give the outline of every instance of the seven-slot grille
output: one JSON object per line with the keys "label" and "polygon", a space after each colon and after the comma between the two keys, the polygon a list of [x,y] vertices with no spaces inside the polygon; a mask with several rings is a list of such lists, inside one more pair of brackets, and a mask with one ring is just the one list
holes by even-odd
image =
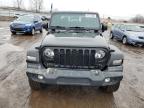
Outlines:
{"label": "seven-slot grille", "polygon": [[[56,48],[53,49],[54,53],[54,61],[44,61],[45,68],[46,67],[53,67],[70,68],[85,68],[96,69],[97,68],[101,69],[105,67],[107,62],[108,57],[105,57],[102,59],[95,59],[95,54],[97,49],[86,49],[76,48],[66,49],[68,48],[63,49],[59,48],[61,49],[54,49]],[[105,52],[108,50],[104,50]],[[105,55],[107,56],[107,54]]]}
{"label": "seven-slot grille", "polygon": [[84,50],[80,49],[78,50],[74,49],[70,50],[72,49],[65,49],[67,50],[62,49],[58,50],[59,49],[54,49],[55,57],[55,59],[54,60],[56,65],[62,65],[75,67],[76,65],[76,67],[79,66],[95,66],[95,56],[94,58],[95,54],[95,50],[90,50],[92,51],[88,50]]}

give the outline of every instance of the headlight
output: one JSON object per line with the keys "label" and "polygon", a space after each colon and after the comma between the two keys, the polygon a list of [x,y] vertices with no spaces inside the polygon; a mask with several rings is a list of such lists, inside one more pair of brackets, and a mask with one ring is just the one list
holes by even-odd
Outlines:
{"label": "headlight", "polygon": [[31,26],[33,24],[25,24],[25,26]]}
{"label": "headlight", "polygon": [[46,48],[48,49],[45,49],[43,53],[45,57],[52,59],[54,56],[54,52],[50,49]]}
{"label": "headlight", "polygon": [[97,50],[99,51],[96,51],[95,56],[96,59],[100,59],[105,57],[106,54],[105,51],[101,50]]}
{"label": "headlight", "polygon": [[116,65],[117,66],[122,64],[123,62],[123,60],[121,59],[119,60],[115,60],[113,61],[113,65]]}

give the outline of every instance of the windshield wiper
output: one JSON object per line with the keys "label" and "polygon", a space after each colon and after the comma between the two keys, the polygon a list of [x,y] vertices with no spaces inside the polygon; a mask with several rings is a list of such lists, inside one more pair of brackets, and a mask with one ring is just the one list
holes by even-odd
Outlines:
{"label": "windshield wiper", "polygon": [[89,31],[94,30],[98,30],[94,28],[89,28],[83,27],[75,26],[73,27],[69,27],[67,28],[71,29],[84,30]]}
{"label": "windshield wiper", "polygon": [[126,31],[135,31],[133,30],[127,29]]}
{"label": "windshield wiper", "polygon": [[50,29],[66,29],[66,27],[60,26],[50,26]]}
{"label": "windshield wiper", "polygon": [[85,30],[87,28],[83,27],[76,26],[72,27],[68,27],[68,28],[75,29],[84,29]]}

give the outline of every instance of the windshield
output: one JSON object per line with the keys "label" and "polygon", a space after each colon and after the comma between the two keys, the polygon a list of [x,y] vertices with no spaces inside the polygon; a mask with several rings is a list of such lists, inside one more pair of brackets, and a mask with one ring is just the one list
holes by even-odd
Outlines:
{"label": "windshield", "polygon": [[33,22],[33,18],[35,17],[32,16],[22,16],[18,18],[17,21],[28,22]]}
{"label": "windshield", "polygon": [[64,28],[74,27],[78,28],[79,27],[95,29],[100,29],[100,24],[99,19],[97,14],[93,14],[77,13],[60,13],[56,14],[53,14],[52,17],[50,25],[50,27],[57,27],[55,26],[60,27],[66,27]]}
{"label": "windshield", "polygon": [[141,31],[139,32],[144,31],[142,28],[136,25],[127,25],[126,28],[127,31]]}

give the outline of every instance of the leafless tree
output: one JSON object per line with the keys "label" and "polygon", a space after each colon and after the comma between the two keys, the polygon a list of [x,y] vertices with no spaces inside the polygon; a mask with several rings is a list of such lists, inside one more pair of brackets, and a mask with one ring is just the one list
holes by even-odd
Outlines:
{"label": "leafless tree", "polygon": [[131,19],[132,22],[137,23],[144,23],[144,17],[141,15],[136,15],[135,17]]}
{"label": "leafless tree", "polygon": [[17,9],[21,9],[23,0],[16,0],[16,3]]}
{"label": "leafless tree", "polygon": [[33,9],[37,12],[40,12],[42,10],[43,6],[43,0],[31,0],[31,4],[33,5],[32,8]]}

